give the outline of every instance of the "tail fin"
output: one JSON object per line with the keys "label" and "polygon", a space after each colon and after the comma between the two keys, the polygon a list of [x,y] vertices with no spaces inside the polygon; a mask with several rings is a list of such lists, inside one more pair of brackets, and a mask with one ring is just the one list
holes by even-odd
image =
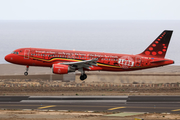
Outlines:
{"label": "tail fin", "polygon": [[168,48],[168,47],[171,37],[173,31],[167,30],[164,31],[151,43],[149,47],[147,47],[145,51],[140,54],[141,55],[150,55],[162,58],[164,58],[167,50]]}

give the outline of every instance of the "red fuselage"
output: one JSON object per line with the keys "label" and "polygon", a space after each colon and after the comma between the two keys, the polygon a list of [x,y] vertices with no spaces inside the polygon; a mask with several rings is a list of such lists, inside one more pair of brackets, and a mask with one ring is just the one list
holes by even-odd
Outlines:
{"label": "red fuselage", "polygon": [[118,54],[113,53],[95,52],[80,51],[70,50],[60,50],[52,49],[32,48],[22,48],[16,50],[12,53],[5,56],[5,60],[12,63],[22,65],[31,66],[35,66],[52,67],[53,64],[57,64],[67,62],[78,62],[88,60],[97,59],[97,66],[94,66],[89,69],[83,69],[89,71],[93,70],[112,71],[127,71],[143,69],[148,68],[161,66],[165,65],[172,64],[175,62],[172,60],[161,58],[151,55],[138,54],[138,55]]}

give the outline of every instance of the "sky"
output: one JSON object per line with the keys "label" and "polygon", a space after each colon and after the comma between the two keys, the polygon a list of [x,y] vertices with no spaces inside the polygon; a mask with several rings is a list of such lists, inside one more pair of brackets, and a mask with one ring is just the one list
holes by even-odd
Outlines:
{"label": "sky", "polygon": [[179,4],[180,6],[180,0],[0,0],[0,20],[180,20],[180,9]]}

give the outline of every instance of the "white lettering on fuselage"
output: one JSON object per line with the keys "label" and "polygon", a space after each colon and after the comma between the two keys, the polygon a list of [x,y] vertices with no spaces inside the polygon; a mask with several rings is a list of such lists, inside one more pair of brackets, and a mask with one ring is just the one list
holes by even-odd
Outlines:
{"label": "white lettering on fuselage", "polygon": [[119,66],[125,69],[126,69],[130,68],[134,66],[134,61],[132,57],[128,56],[124,56],[120,58],[118,62]]}
{"label": "white lettering on fuselage", "polygon": [[63,52],[59,52],[45,51],[35,51],[37,55],[39,53],[48,54],[52,54],[63,55],[76,56],[80,56],[93,57],[100,57],[113,58],[118,58],[118,56],[112,56],[114,55],[107,56],[109,55],[94,54],[90,54],[78,53],[73,53]]}

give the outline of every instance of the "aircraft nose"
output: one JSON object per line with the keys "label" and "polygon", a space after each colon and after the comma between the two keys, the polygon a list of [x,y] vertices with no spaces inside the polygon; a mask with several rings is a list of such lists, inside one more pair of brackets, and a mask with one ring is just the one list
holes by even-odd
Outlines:
{"label": "aircraft nose", "polygon": [[6,55],[4,59],[8,62],[10,62],[11,58],[10,55]]}

